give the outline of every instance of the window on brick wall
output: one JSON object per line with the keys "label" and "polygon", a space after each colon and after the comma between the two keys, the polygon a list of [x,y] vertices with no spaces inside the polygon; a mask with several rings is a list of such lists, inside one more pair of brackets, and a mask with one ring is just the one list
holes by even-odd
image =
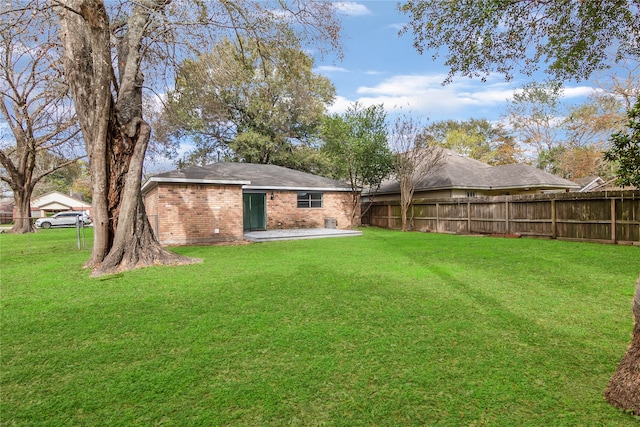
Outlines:
{"label": "window on brick wall", "polygon": [[323,193],[311,192],[298,192],[297,199],[297,208],[322,208],[322,203]]}

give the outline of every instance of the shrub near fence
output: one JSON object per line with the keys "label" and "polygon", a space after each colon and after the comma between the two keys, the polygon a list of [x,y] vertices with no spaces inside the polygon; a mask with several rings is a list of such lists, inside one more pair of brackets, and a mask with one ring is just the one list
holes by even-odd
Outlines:
{"label": "shrub near fence", "polygon": [[[640,191],[626,191],[583,193],[557,193],[521,196],[510,196],[415,200],[408,213],[410,227],[414,230],[462,234],[515,234],[526,236],[640,245]],[[399,202],[373,202],[363,219],[363,224],[394,229],[401,229],[401,218]]]}

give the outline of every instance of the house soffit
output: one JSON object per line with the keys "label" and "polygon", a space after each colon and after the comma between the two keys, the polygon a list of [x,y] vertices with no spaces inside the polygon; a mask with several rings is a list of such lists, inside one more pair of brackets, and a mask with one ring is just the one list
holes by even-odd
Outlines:
{"label": "house soffit", "polygon": [[305,191],[328,192],[348,192],[352,191],[351,188],[321,187],[299,186],[261,186],[245,185],[242,190],[253,191]]}
{"label": "house soffit", "polygon": [[278,166],[257,164],[222,162],[200,167],[195,166],[163,173],[149,178],[142,186],[143,195],[160,183],[175,183],[204,185],[208,184],[215,185],[241,185],[245,191],[330,191],[338,192],[352,190],[346,183],[327,178]]}

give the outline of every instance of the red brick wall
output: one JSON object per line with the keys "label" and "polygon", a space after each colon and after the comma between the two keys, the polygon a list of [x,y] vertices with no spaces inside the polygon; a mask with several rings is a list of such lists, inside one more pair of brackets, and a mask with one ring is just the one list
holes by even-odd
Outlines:
{"label": "red brick wall", "polygon": [[143,199],[147,216],[152,228],[157,237],[158,233],[158,186],[153,189],[145,194]]}
{"label": "red brick wall", "polygon": [[350,227],[350,199],[351,195],[346,192],[323,192],[323,208],[297,208],[297,192],[285,191],[274,191],[272,201],[271,196],[272,192],[267,192],[267,229],[312,228],[319,228],[324,227],[324,218],[336,218],[338,229],[346,229]]}
{"label": "red brick wall", "polygon": [[[210,185],[159,184],[156,188],[148,193],[145,197],[145,203],[150,202],[147,208],[147,213],[151,215],[157,215],[157,231],[160,242],[166,245],[211,243],[238,240],[243,239],[242,194],[241,186],[237,185],[224,186]],[[158,198],[154,213],[154,197]],[[154,221],[150,218],[152,225],[155,229]],[[156,197],[152,194],[157,191]]]}
{"label": "red brick wall", "polygon": [[151,221],[152,225],[155,223],[155,219],[151,217],[157,217],[158,209],[158,187],[156,187],[153,189],[144,196],[144,203],[147,215]]}
{"label": "red brick wall", "polygon": [[[145,195],[146,211],[152,226],[161,243],[165,245],[201,244],[239,240],[243,240],[243,216],[242,189],[240,185],[193,185],[161,183]],[[308,228],[323,228],[325,218],[335,218],[339,229],[350,228],[350,194],[345,192],[323,192],[323,208],[297,208],[297,191],[273,192],[273,200],[270,191],[266,193],[267,229]]]}

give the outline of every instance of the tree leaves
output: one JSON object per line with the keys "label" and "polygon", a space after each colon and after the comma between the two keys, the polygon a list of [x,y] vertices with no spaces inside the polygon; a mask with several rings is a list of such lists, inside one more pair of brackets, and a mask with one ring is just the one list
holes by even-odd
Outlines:
{"label": "tree leaves", "polygon": [[321,136],[325,142],[323,149],[333,161],[335,178],[349,180],[353,188],[365,188],[372,187],[377,188],[382,180],[390,173],[392,166],[392,155],[387,145],[386,113],[382,104],[365,107],[357,102],[349,107],[343,115],[333,115],[326,118],[321,129]]}
{"label": "tree leaves", "polygon": [[611,140],[613,145],[611,149],[605,153],[606,160],[617,162],[617,184],[624,186],[634,186],[640,189],[640,100],[637,100],[635,105],[628,113],[628,130],[613,134]]}
{"label": "tree leaves", "polygon": [[640,30],[640,12],[638,2],[633,0],[595,0],[519,1],[485,0],[479,1],[417,0],[406,2],[398,7],[401,11],[409,16],[410,21],[400,33],[412,32],[414,39],[414,46],[420,54],[428,50],[436,50],[435,59],[441,50],[445,52],[446,65],[450,68],[447,84],[456,75],[485,78],[496,72],[504,75],[509,81],[517,71],[531,76],[545,62],[547,72],[557,80],[587,79],[593,72],[610,66],[609,47],[615,46],[617,60],[627,54],[640,57],[640,45],[637,41]]}
{"label": "tree leaves", "polygon": [[[226,38],[212,48],[211,52],[201,55],[195,60],[185,61],[179,70],[174,91],[169,93],[167,105],[164,112],[164,131],[178,136],[187,135],[198,140],[198,158],[208,160],[210,154],[220,150],[236,160],[289,166],[286,153],[292,153],[296,147],[310,144],[313,135],[323,116],[326,107],[335,97],[335,89],[328,79],[313,72],[313,60],[304,53],[296,38],[292,36],[286,45],[273,41],[244,38],[236,40]],[[184,160],[188,162],[189,154]]]}

